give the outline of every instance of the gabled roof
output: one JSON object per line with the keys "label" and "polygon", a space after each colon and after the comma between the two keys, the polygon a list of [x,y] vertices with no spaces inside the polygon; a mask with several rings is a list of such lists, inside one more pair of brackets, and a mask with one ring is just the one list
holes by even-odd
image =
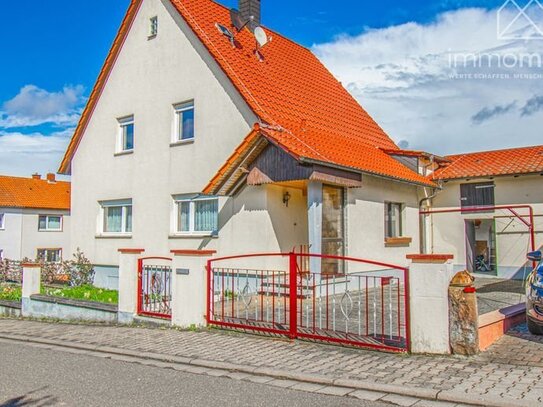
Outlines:
{"label": "gabled roof", "polygon": [[[426,185],[434,185],[431,181],[397,162],[379,149],[398,150],[397,146],[382,129],[310,51],[275,32],[265,29],[272,40],[262,51],[264,61],[260,62],[255,55],[255,38],[248,28],[237,34],[235,47],[217,30],[216,23],[231,27],[229,9],[211,0],[169,0],[225,73],[263,125],[267,126],[266,134],[286,151],[300,158],[305,158],[405,181]],[[61,172],[68,171],[71,158],[86,126],[80,124],[61,167]],[[111,53],[118,53],[131,22],[126,18]],[[110,54],[104,70],[110,70],[116,57]],[[138,0],[133,0],[127,16],[136,13]],[[97,99],[91,96],[90,104],[96,103]],[[88,114],[81,120],[88,121]],[[85,112],[94,110],[88,106]],[[107,77],[103,70],[101,78]]]}
{"label": "gabled roof", "polygon": [[431,177],[436,180],[446,180],[495,176],[515,175],[538,174],[543,173],[543,146],[536,146],[532,147],[519,148],[472,153],[446,156],[450,163],[437,170]]}
{"label": "gabled roof", "polygon": [[18,177],[0,176],[0,207],[21,208],[49,209],[58,210],[70,210],[70,182],[59,181],[51,182],[42,179],[24,178]]}

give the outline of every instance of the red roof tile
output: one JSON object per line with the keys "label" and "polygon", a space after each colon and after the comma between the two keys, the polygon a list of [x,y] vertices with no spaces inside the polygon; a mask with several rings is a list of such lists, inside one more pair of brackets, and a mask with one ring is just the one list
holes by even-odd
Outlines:
{"label": "red roof tile", "polygon": [[[261,63],[255,55],[255,38],[248,28],[236,35],[237,46],[233,47],[227,39],[217,30],[216,23],[231,27],[229,9],[211,0],[170,0],[174,6],[208,50],[251,108],[263,123],[274,128],[265,133],[293,155],[351,168],[362,171],[426,185],[433,185],[430,181],[394,160],[380,149],[394,150],[399,149],[382,129],[310,51],[275,32],[265,29],[272,40],[262,51],[265,60]],[[68,170],[71,157],[85,126],[80,126],[74,135],[73,148],[69,150],[61,167],[63,171]],[[118,52],[131,22],[126,20],[121,29],[124,33],[116,38],[113,52]],[[128,14],[134,14],[137,7],[135,0]],[[116,59],[110,55],[109,62]]]}
{"label": "red roof tile", "polygon": [[0,207],[25,208],[47,209],[70,210],[70,183],[62,181],[50,182],[40,179],[0,176]]}
{"label": "red roof tile", "polygon": [[446,157],[451,163],[443,167],[436,171],[432,176],[433,179],[443,179],[441,180],[507,175],[518,175],[543,173],[543,146],[536,146],[532,147],[519,148],[455,155]]}

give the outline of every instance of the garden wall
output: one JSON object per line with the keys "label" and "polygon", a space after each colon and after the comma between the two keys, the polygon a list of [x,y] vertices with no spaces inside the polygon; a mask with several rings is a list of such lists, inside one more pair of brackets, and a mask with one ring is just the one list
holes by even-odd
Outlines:
{"label": "garden wall", "polygon": [[0,317],[10,317],[17,318],[21,317],[21,304],[20,302],[10,301],[0,301]]}
{"label": "garden wall", "polygon": [[117,323],[117,306],[108,304],[104,304],[93,302],[68,299],[64,298],[40,295],[36,294],[22,300],[22,313],[24,317],[59,319],[60,320],[79,321],[113,323]]}

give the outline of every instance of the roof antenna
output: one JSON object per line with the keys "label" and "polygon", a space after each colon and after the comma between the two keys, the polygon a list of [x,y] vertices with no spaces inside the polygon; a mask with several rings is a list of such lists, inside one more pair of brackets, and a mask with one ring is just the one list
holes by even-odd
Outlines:
{"label": "roof antenna", "polygon": [[226,27],[218,23],[215,24],[215,25],[220,33],[224,35],[230,42],[233,48],[235,48],[235,35]]}

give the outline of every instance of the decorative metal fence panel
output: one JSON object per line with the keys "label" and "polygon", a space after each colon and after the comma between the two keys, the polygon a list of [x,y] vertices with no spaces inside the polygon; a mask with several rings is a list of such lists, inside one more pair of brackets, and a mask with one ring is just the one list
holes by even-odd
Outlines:
{"label": "decorative metal fence panel", "polygon": [[[215,259],[208,262],[208,306],[207,319],[209,324],[222,327],[281,335],[297,338],[393,351],[406,352],[409,348],[408,313],[408,292],[407,269],[387,264],[360,259],[302,253],[264,254]],[[237,267],[240,262],[254,264],[257,259],[283,267],[265,269]],[[331,261],[341,261],[346,274],[332,274],[321,271]]]}
{"label": "decorative metal fence panel", "polygon": [[[140,259],[138,266],[138,314],[152,317],[170,319],[172,314],[171,307],[172,293],[172,269],[170,266],[158,265],[150,265],[144,264],[144,260],[152,260],[154,259]],[[170,259],[156,258],[154,260],[168,260]]]}

